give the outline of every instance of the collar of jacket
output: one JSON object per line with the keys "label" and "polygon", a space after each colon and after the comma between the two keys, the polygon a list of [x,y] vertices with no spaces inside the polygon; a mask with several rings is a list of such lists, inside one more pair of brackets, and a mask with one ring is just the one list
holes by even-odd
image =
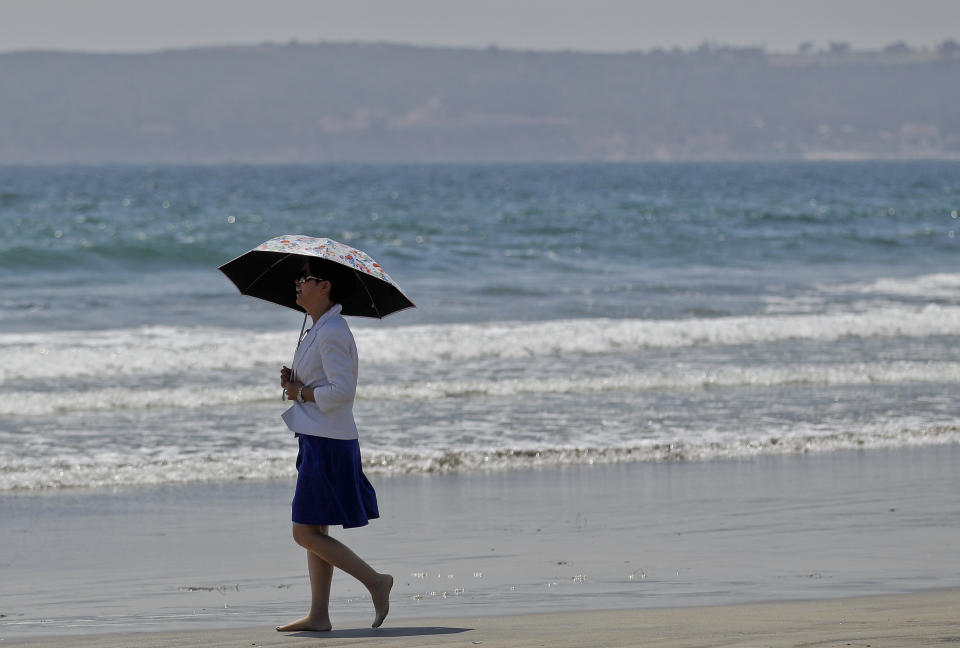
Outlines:
{"label": "collar of jacket", "polygon": [[327,321],[332,317],[341,313],[342,309],[342,304],[333,304],[333,306],[324,313],[314,324],[308,331],[308,333],[317,330]]}
{"label": "collar of jacket", "polygon": [[301,360],[316,340],[316,332],[331,318],[339,314],[342,310],[342,305],[338,304],[334,304],[330,309],[326,311],[306,333],[301,341],[298,345],[294,355],[293,367],[294,371],[294,376],[296,376]]}

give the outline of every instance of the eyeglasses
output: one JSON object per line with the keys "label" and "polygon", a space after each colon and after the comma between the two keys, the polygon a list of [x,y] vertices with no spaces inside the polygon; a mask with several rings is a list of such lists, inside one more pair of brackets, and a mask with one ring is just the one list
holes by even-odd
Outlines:
{"label": "eyeglasses", "polygon": [[310,275],[302,275],[295,280],[295,285],[301,285],[309,280],[313,280],[318,282],[326,280],[321,278]]}

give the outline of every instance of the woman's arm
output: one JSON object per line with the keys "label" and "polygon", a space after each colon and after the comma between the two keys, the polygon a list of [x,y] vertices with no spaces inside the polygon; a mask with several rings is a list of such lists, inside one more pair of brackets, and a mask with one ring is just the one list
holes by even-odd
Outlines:
{"label": "woman's arm", "polygon": [[339,335],[332,335],[321,341],[320,352],[322,356],[323,367],[328,382],[311,390],[303,389],[304,399],[315,403],[323,411],[327,411],[351,402],[354,398],[356,391],[356,375],[353,355],[350,341]]}
{"label": "woman's arm", "polygon": [[339,336],[332,335],[319,342],[319,347],[316,352],[320,354],[327,382],[313,389],[307,388],[301,381],[289,380],[289,374],[285,374],[288,380],[285,386],[286,394],[289,399],[296,400],[299,393],[305,402],[313,402],[323,411],[329,411],[352,401],[356,391],[356,383],[355,362],[350,341]]}

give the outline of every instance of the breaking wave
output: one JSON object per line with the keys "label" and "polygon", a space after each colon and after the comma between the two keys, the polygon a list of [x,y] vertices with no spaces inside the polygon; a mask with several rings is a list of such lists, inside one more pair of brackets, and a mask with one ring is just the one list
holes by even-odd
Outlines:
{"label": "breaking wave", "polygon": [[[430,474],[548,467],[568,465],[638,462],[702,461],[718,459],[748,459],[759,456],[830,452],[960,443],[960,427],[949,425],[915,427],[915,422],[905,419],[867,427],[857,432],[798,428],[786,433],[774,429],[765,435],[707,435],[698,439],[651,440],[627,446],[613,447],[570,446],[554,447],[532,445],[495,449],[470,448],[413,452],[401,449],[369,448],[364,451],[364,472],[373,475]],[[79,457],[68,455],[46,459],[13,459],[0,469],[0,491],[39,491],[69,488],[87,488],[294,478],[293,450],[236,448],[227,453],[172,454],[159,458],[132,453],[104,452]]]}
{"label": "breaking wave", "polygon": [[[413,362],[438,364],[455,361],[564,355],[621,353],[656,348],[759,344],[790,340],[834,341],[843,338],[955,336],[960,330],[960,307],[930,305],[916,308],[902,306],[876,309],[869,312],[813,315],[785,315],[668,320],[592,319],[407,326],[403,327],[359,328],[354,332],[364,365]],[[158,326],[115,330],[9,334],[0,334],[0,386],[16,380],[133,375],[183,375],[196,372],[276,367],[289,362],[296,342],[295,333],[251,332],[223,328]]]}
{"label": "breaking wave", "polygon": [[[929,382],[953,384],[960,383],[960,362],[897,362],[820,365],[790,365],[779,367],[726,367],[713,369],[693,368],[688,370],[599,376],[557,377],[540,376],[497,380],[460,380],[395,382],[360,386],[357,393],[358,403],[367,400],[429,400],[449,398],[592,393],[751,387],[778,387],[788,385],[888,385]],[[133,410],[160,408],[197,408],[275,402],[279,400],[279,387],[259,385],[232,385],[227,389],[222,384],[206,382],[195,385],[132,389],[127,386],[82,390],[60,389],[41,398],[26,390],[9,390],[0,392],[0,416],[37,416],[87,411]]]}

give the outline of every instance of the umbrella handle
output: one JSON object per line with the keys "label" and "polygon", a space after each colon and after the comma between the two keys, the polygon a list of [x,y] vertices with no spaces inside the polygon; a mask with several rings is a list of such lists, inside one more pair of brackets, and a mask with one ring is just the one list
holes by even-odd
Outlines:
{"label": "umbrella handle", "polygon": [[[299,336],[297,345],[294,354],[294,359],[295,361],[296,354],[302,341],[304,336],[303,334],[304,332],[308,314],[305,312],[304,318]],[[294,366],[294,361],[291,361],[291,380],[295,380],[295,376],[293,368]],[[284,391],[282,396],[282,400],[286,400],[286,392]]]}

